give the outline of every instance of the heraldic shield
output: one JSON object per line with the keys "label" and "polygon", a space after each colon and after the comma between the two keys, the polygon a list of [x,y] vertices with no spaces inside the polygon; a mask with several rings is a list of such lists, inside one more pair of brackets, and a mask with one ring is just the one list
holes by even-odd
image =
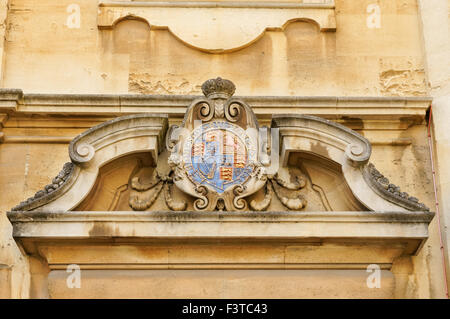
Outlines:
{"label": "heraldic shield", "polygon": [[258,123],[252,109],[243,101],[232,98],[235,88],[233,82],[220,78],[207,80],[201,87],[206,98],[197,99],[189,106],[181,126],[172,126],[167,133],[168,147],[170,152],[169,163],[173,170],[173,182],[180,189],[186,193],[197,198],[193,207],[198,210],[227,210],[231,211],[247,209],[247,203],[243,198],[256,192],[266,184],[265,168],[260,161],[265,156],[259,152],[261,148],[259,141]]}

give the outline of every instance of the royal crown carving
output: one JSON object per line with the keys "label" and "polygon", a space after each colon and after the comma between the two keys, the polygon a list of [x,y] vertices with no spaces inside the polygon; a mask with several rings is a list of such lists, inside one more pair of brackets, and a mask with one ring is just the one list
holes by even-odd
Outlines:
{"label": "royal crown carving", "polygon": [[230,98],[234,94],[235,90],[235,85],[230,81],[219,77],[217,78],[208,80],[204,82],[201,88],[204,95],[208,98],[213,98],[217,97]]}

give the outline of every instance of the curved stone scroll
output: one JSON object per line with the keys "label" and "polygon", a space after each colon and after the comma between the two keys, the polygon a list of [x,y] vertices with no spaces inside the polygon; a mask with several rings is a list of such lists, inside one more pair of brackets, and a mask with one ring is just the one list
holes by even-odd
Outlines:
{"label": "curved stone scroll", "polygon": [[37,192],[35,196],[20,204],[13,209],[17,211],[43,210],[48,211],[68,211],[73,209],[88,195],[95,183],[99,170],[102,166],[119,158],[134,153],[149,153],[154,163],[157,163],[158,155],[163,146],[164,135],[167,130],[168,122],[167,115],[153,114],[139,114],[119,117],[91,128],[73,139],[69,146],[69,154],[71,162],[65,164],[63,169],[44,190]]}
{"label": "curved stone scroll", "polygon": [[281,114],[273,116],[272,127],[279,128],[282,141],[281,164],[285,166],[291,152],[296,152],[300,150],[316,154],[327,158],[342,165],[349,164],[354,167],[358,167],[367,163],[370,157],[372,151],[370,142],[365,138],[356,132],[342,125],[319,117],[307,115],[285,115]]}
{"label": "curved stone scroll", "polygon": [[281,162],[284,167],[288,163],[290,155],[294,153],[305,153],[312,154],[318,158],[323,157],[341,165],[342,171],[345,179],[352,192],[361,203],[370,210],[377,211],[428,211],[429,209],[415,198],[400,190],[396,185],[392,184],[369,163],[371,152],[371,145],[368,140],[356,132],[340,124],[314,116],[304,115],[273,115],[272,126],[279,129],[281,142]]}
{"label": "curved stone scroll", "polygon": [[283,30],[292,21],[309,21],[318,25],[321,31],[336,31],[334,0],[327,0],[320,3],[283,2],[253,1],[173,1],[169,2],[147,1],[132,2],[126,1],[116,1],[102,0],[99,5],[98,22],[98,29],[111,29],[119,22],[125,19],[133,18],[144,19],[153,29],[167,29],[178,39],[192,48],[212,53],[219,53],[237,50],[245,47],[255,42],[268,30]]}

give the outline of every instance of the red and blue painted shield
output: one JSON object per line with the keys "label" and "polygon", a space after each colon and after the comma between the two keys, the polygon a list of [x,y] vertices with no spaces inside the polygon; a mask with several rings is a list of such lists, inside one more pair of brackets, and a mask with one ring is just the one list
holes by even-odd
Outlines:
{"label": "red and blue painted shield", "polygon": [[217,121],[204,124],[194,130],[184,146],[183,157],[187,174],[193,183],[208,186],[217,192],[222,193],[227,189],[232,186],[245,183],[253,170],[253,166],[249,164],[249,151],[253,152],[253,147],[250,147],[250,139],[242,128],[228,122]]}

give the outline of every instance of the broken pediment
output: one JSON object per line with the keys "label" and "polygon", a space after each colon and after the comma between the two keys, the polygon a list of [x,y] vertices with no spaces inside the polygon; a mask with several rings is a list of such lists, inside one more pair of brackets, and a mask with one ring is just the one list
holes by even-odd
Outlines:
{"label": "broken pediment", "polygon": [[205,96],[194,100],[188,108],[181,124],[169,126],[167,114],[142,114],[123,116],[94,127],[76,137],[69,145],[70,163],[65,164],[61,172],[41,191],[12,210],[19,211],[54,212],[81,211],[233,211],[388,211],[392,212],[425,211],[429,209],[390,182],[370,163],[371,145],[367,139],[347,127],[318,117],[305,115],[273,115],[270,127],[260,127],[251,106],[241,99],[233,97],[235,86],[231,81],[219,78],[206,81],[201,88]]}

